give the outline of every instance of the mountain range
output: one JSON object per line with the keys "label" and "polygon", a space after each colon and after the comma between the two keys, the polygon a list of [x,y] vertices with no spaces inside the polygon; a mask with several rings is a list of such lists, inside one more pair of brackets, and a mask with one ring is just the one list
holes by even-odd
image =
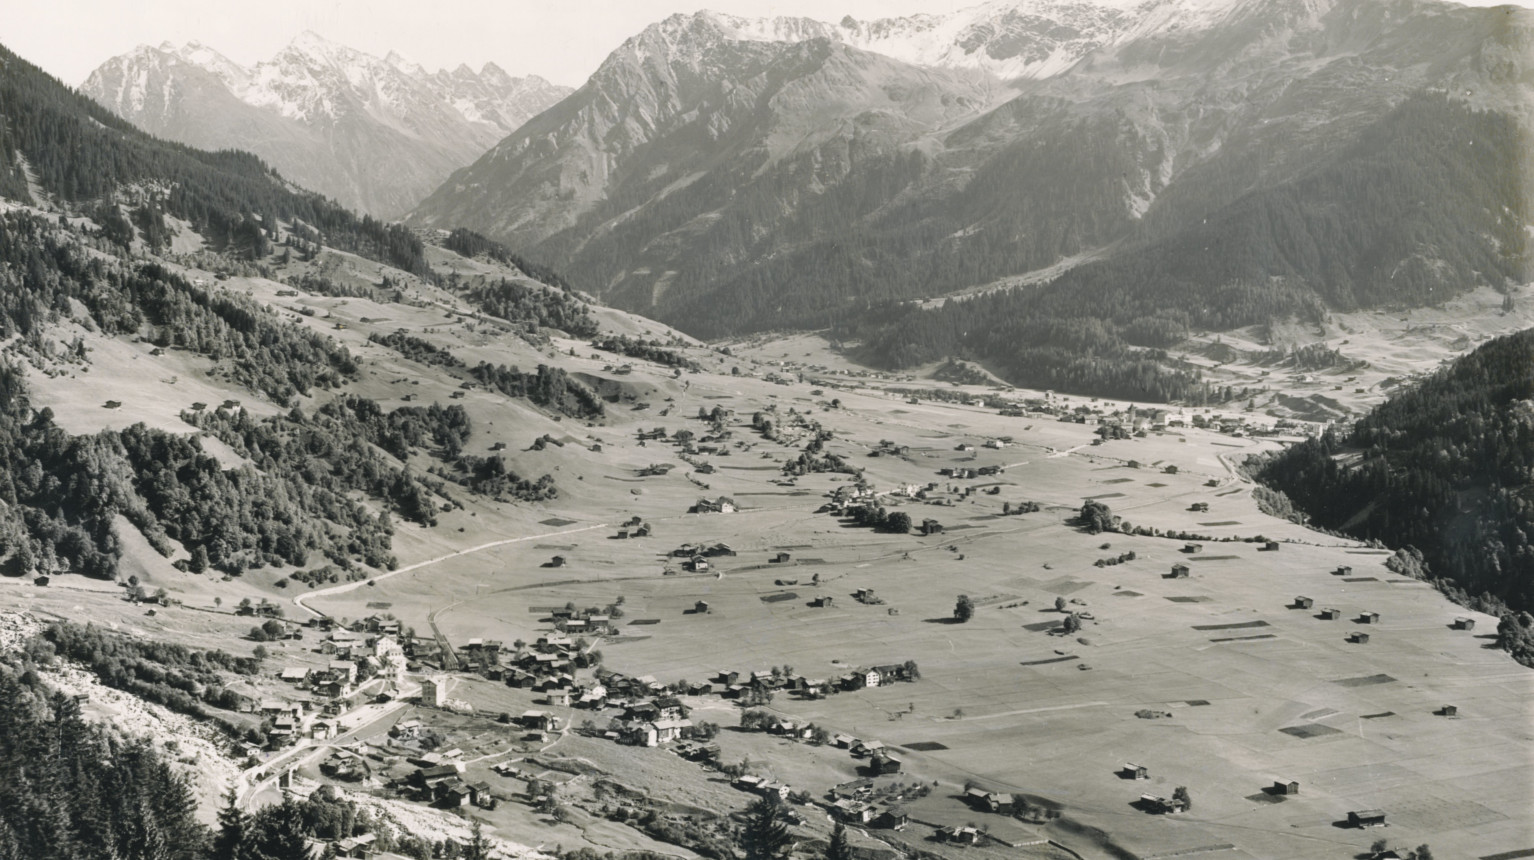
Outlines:
{"label": "mountain range", "polygon": [[[1167,300],[1173,330],[1199,324],[1213,291],[1275,279],[1297,298],[1275,309],[1292,313],[1307,297],[1337,307],[1433,302],[1474,284],[1528,280],[1529,184],[1519,145],[1531,102],[1531,11],[1520,7],[1472,8],[1429,0],[1245,0],[1212,4],[1165,0],[1112,4],[1001,0],[952,15],[831,24],[801,19],[752,20],[708,12],[672,16],[645,29],[614,51],[585,85],[454,174],[408,216],[412,226],[475,229],[554,267],[606,300],[706,336],[783,327],[820,327],[862,320],[881,302],[940,296],[1055,266],[1124,266],[1138,259],[1133,277],[1177,281]],[[1448,152],[1407,164],[1380,143],[1387,124],[1392,134],[1440,136],[1439,146],[1463,146],[1507,192],[1492,211],[1475,199],[1482,189],[1454,182]],[[1337,190],[1314,180],[1324,170],[1368,184],[1328,198],[1326,218],[1276,229],[1273,205],[1306,208],[1305,195]],[[1461,109],[1508,118],[1515,134],[1486,143],[1460,138],[1444,127]],[[1257,264],[1189,267],[1188,247],[1245,246]],[[1408,169],[1432,196],[1407,201],[1385,181]],[[1415,98],[1445,98],[1453,110],[1395,113]],[[1052,318],[1101,318],[1105,307],[1055,307]],[[1357,236],[1333,227],[1361,221],[1372,226]]]}
{"label": "mountain range", "polygon": [[83,84],[82,91],[121,117],[158,136],[206,149],[240,148],[258,154],[291,181],[333,197],[343,205],[381,217],[401,216],[454,170],[465,165],[529,119],[571,92],[535,76],[517,78],[488,62],[477,72],[466,66],[431,73],[394,53],[380,59],[305,31],[269,60],[245,67],[203,44],[143,46],[103,63]]}

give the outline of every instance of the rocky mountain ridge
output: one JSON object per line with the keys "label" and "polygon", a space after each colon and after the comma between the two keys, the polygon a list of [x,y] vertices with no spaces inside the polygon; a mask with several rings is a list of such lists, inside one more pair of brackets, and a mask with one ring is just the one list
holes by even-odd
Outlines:
{"label": "rocky mountain ridge", "polygon": [[477,72],[467,66],[430,72],[394,53],[380,59],[305,31],[270,59],[246,67],[203,44],[144,46],[108,61],[90,75],[81,90],[116,114],[157,135],[204,148],[240,147],[256,152],[292,181],[334,197],[344,204],[385,218],[401,214],[445,177],[570,91],[535,76],[516,78],[489,62]]}

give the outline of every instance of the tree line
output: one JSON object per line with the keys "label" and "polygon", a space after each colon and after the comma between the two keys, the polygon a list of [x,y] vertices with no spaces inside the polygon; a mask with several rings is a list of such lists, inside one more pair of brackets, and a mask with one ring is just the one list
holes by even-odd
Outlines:
{"label": "tree line", "polygon": [[[1289,498],[1318,525],[1367,540],[1416,549],[1423,562],[1412,573],[1435,579],[1444,591],[1462,603],[1495,614],[1534,610],[1534,500],[1534,414],[1528,405],[1534,397],[1534,329],[1492,340],[1411,388],[1398,393],[1347,430],[1334,430],[1291,448],[1258,466],[1257,477]],[[1534,646],[1518,655],[1534,666]]]}

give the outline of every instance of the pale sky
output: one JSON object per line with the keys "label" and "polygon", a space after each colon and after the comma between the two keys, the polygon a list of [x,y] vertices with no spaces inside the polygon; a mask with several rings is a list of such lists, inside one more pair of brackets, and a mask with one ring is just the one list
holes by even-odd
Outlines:
{"label": "pale sky", "polygon": [[[391,49],[431,70],[467,64],[476,69],[488,60],[514,75],[537,74],[562,85],[579,86],[620,42],[671,13],[709,9],[756,17],[800,15],[834,22],[847,15],[864,20],[926,12],[942,13],[977,5],[985,0],[0,0],[0,43],[69,84],[77,87],[101,62],[141,45],[198,41],[245,65],[269,58],[306,28],[328,39],[381,57]],[[1495,5],[1506,0],[1470,0],[1470,5]]]}
{"label": "pale sky", "polygon": [[0,0],[0,43],[74,87],[106,59],[129,51],[138,45],[198,41],[245,65],[269,58],[305,28],[331,40],[381,57],[391,49],[431,70],[466,63],[477,70],[485,61],[494,62],[512,75],[537,74],[562,85],[579,86],[620,42],[671,13],[709,9],[751,16],[797,15],[836,21],[849,14],[864,19],[928,12],[941,13],[975,5],[982,0],[409,0],[76,0]]}

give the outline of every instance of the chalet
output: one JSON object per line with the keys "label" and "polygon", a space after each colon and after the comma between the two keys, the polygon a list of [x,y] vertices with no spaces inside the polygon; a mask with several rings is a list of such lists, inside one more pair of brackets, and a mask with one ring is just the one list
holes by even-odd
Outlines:
{"label": "chalet", "polygon": [[679,719],[666,719],[658,720],[652,723],[656,733],[656,744],[662,744],[669,743],[681,739],[684,733],[692,727],[692,722],[684,718]]}
{"label": "chalet", "polygon": [[664,697],[654,701],[653,706],[659,719],[666,720],[679,720],[687,717],[687,710],[680,700],[674,697]]}
{"label": "chalet", "polygon": [[322,697],[332,699],[340,699],[351,695],[354,690],[354,686],[343,678],[331,677],[316,684],[312,688],[316,694]]}
{"label": "chalet", "polygon": [[722,496],[717,499],[711,500],[701,497],[695,504],[691,512],[700,514],[719,513],[734,513],[738,508],[733,498]]}
{"label": "chalet", "polygon": [[1452,629],[1469,631],[1474,629],[1476,622],[1475,618],[1463,617],[1459,617],[1454,620]]}
{"label": "chalet", "polygon": [[1148,779],[1148,767],[1132,763],[1126,763],[1121,767],[1121,772],[1135,780],[1143,780]]}
{"label": "chalet", "polygon": [[710,569],[711,563],[703,555],[698,555],[683,563],[683,568],[695,572],[706,572]]}
{"label": "chalet", "polygon": [[560,727],[560,720],[558,716],[539,710],[530,710],[523,713],[518,719],[518,724],[526,728],[542,731],[557,731]]}
{"label": "chalet", "polygon": [[307,680],[311,674],[311,670],[306,667],[289,667],[284,669],[281,674],[281,680],[291,683],[300,684]]}
{"label": "chalet", "polygon": [[1187,805],[1184,801],[1177,798],[1166,798],[1154,795],[1143,794],[1140,799],[1141,803],[1151,811],[1160,814],[1173,814],[1186,811]]}
{"label": "chalet", "polygon": [[659,732],[654,723],[647,722],[632,722],[625,724],[622,728],[622,736],[625,742],[635,746],[654,747],[659,745]]}
{"label": "chalet", "polygon": [[937,835],[940,840],[951,844],[970,845],[979,844],[981,837],[980,832],[974,827],[954,825],[938,828]]}
{"label": "chalet", "polygon": [[419,786],[429,788],[441,781],[458,778],[462,771],[463,765],[455,763],[445,763],[424,767],[420,767],[411,775],[410,780]]}
{"label": "chalet", "polygon": [[271,716],[275,718],[286,717],[296,720],[301,718],[303,711],[302,704],[272,699],[262,699],[259,704],[259,712],[266,716]]}
{"label": "chalet", "polygon": [[1179,563],[1172,566],[1169,578],[1176,579],[1187,579],[1190,573],[1190,569],[1188,565]]}
{"label": "chalet", "polygon": [[851,754],[858,757],[876,755],[886,748],[882,742],[876,741],[860,741],[850,748]]}
{"label": "chalet", "polygon": [[1321,610],[1320,615],[1323,620],[1336,620],[1341,617],[1341,613],[1340,609],[1332,608],[1326,608]]}
{"label": "chalet", "polygon": [[434,805],[446,808],[459,808],[469,805],[472,795],[467,784],[461,778],[456,777],[436,783],[432,787],[432,800]]}
{"label": "chalet", "polygon": [[901,760],[885,753],[880,753],[871,759],[869,766],[875,775],[883,775],[899,773],[902,766]]}
{"label": "chalet", "polygon": [[1386,822],[1386,812],[1376,809],[1367,809],[1365,810],[1350,811],[1347,818],[1349,826],[1359,828],[1385,826]]}
{"label": "chalet", "polygon": [[901,807],[891,807],[883,810],[872,822],[873,826],[883,829],[900,830],[904,829],[909,822],[909,814]]}
{"label": "chalet", "polygon": [[836,817],[843,821],[855,824],[870,824],[876,815],[876,809],[868,803],[859,800],[848,798],[841,798],[831,804],[831,810]]}
{"label": "chalet", "polygon": [[355,683],[357,679],[357,664],[349,661],[332,661],[328,664],[327,669],[332,676],[342,680],[349,684]]}
{"label": "chalet", "polygon": [[848,749],[861,743],[857,738],[844,734],[835,734],[832,739],[833,743],[838,747]]}
{"label": "chalet", "polygon": [[1300,789],[1298,781],[1276,780],[1272,786],[1271,793],[1278,795],[1298,795]]}
{"label": "chalet", "polygon": [[1311,609],[1314,604],[1314,599],[1304,596],[1297,596],[1294,600],[1292,607],[1300,609]]}
{"label": "chalet", "polygon": [[335,849],[336,856],[340,858],[367,858],[375,853],[372,847],[376,839],[376,834],[367,833],[338,840],[332,843]]}
{"label": "chalet", "polygon": [[716,543],[703,549],[702,554],[709,557],[713,557],[724,556],[733,557],[737,555],[737,551],[733,549],[729,544],[722,543]]}
{"label": "chalet", "polygon": [[1378,612],[1364,612],[1359,615],[1358,622],[1362,624],[1378,624],[1380,617]]}
{"label": "chalet", "polygon": [[880,686],[882,679],[881,673],[876,668],[862,671],[863,678],[862,687],[876,687]]}

